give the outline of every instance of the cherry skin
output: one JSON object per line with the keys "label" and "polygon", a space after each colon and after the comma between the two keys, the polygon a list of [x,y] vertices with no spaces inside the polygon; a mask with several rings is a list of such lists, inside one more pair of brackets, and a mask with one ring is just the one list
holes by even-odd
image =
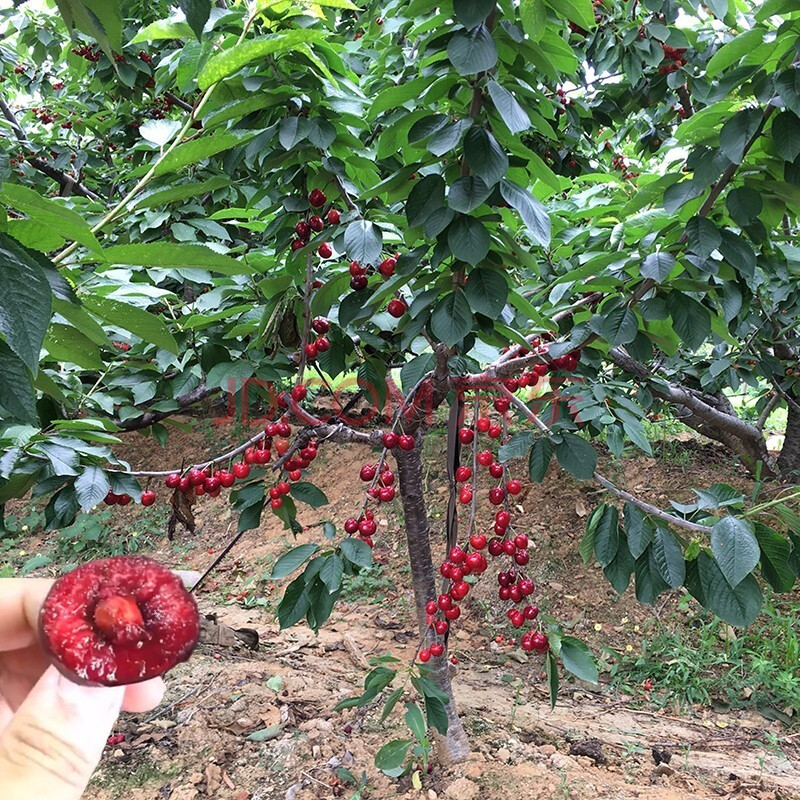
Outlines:
{"label": "cherry skin", "polygon": [[383,486],[388,487],[393,485],[395,480],[395,474],[391,470],[383,468],[385,470],[381,472],[379,478],[380,484]]}
{"label": "cherry skin", "polygon": [[524,550],[518,550],[514,555],[514,559],[516,563],[520,566],[524,566],[528,564],[530,559],[530,556],[528,552]]}
{"label": "cherry skin", "polygon": [[330,348],[330,342],[328,338],[324,336],[321,336],[313,343],[316,348],[317,352],[327,352]]}
{"label": "cherry skin", "polygon": [[513,479],[508,481],[506,485],[506,490],[509,494],[513,495],[517,495],[521,492],[522,486],[520,480]]}
{"label": "cherry skin", "polygon": [[438,609],[437,603],[433,601],[429,601],[426,605],[425,609],[428,615],[433,615],[437,613]]}
{"label": "cherry skin", "polygon": [[452,621],[457,619],[460,617],[461,611],[460,607],[456,606],[452,606],[452,607],[444,611],[444,614],[447,619]]}
{"label": "cherry skin", "polygon": [[488,545],[488,551],[492,556],[497,557],[503,553],[503,545],[502,541],[498,538],[493,538]]}
{"label": "cherry skin", "polygon": [[324,242],[317,248],[318,255],[322,258],[329,258],[333,255],[333,251],[329,243]]}
{"label": "cherry skin", "polygon": [[191,468],[188,473],[187,476],[191,485],[196,486],[200,485],[205,481],[206,477],[206,473],[202,470],[198,468]]}
{"label": "cherry skin", "polygon": [[188,477],[184,476],[180,480],[178,488],[183,494],[187,493],[192,489],[192,485]]}
{"label": "cherry skin", "polygon": [[520,591],[523,596],[528,596],[535,591],[535,585],[533,581],[527,578],[525,578],[519,582]]}
{"label": "cherry skin", "polygon": [[525,619],[530,621],[535,619],[538,617],[539,611],[538,607],[532,605],[524,606],[523,613]]}
{"label": "cherry skin", "polygon": [[321,232],[324,227],[324,223],[321,217],[314,215],[308,220],[308,225],[311,230],[315,232]]}
{"label": "cherry skin", "polygon": [[547,636],[540,632],[536,632],[531,637],[531,641],[534,651],[541,654],[546,653],[549,649],[549,642]]}
{"label": "cherry skin", "polygon": [[401,449],[407,451],[413,450],[415,445],[414,437],[408,434],[404,434],[398,437],[398,444]]}
{"label": "cherry skin", "polygon": [[360,477],[362,481],[367,482],[372,481],[375,476],[377,472],[377,466],[370,464],[366,464],[361,467],[360,473]]}
{"label": "cherry skin", "polygon": [[351,534],[356,533],[359,529],[359,523],[357,519],[351,517],[346,520],[344,524],[344,529],[346,533]]}
{"label": "cherry skin", "polygon": [[395,488],[392,486],[388,486],[380,489],[379,492],[379,497],[382,502],[391,502],[395,497]]}
{"label": "cherry skin", "polygon": [[144,490],[141,495],[141,504],[146,507],[154,504],[156,499],[156,495],[154,491],[150,490]]}
{"label": "cherry skin", "polygon": [[501,525],[503,528],[507,528],[510,523],[511,517],[510,513],[506,510],[501,510],[497,512],[495,519],[497,524]]}
{"label": "cherry skin", "polygon": [[519,534],[514,537],[514,543],[517,548],[523,550],[527,548],[529,544],[528,537],[524,534]]}
{"label": "cherry skin", "polygon": [[278,484],[278,488],[282,495],[288,495],[291,490],[290,484],[284,481],[283,481]]}
{"label": "cherry skin", "polygon": [[499,438],[502,433],[502,427],[499,425],[491,425],[488,431],[489,438]]}
{"label": "cherry skin", "polygon": [[465,505],[470,503],[473,497],[473,493],[471,487],[465,485],[460,491],[459,498],[460,502]]}
{"label": "cherry skin", "polygon": [[281,497],[277,497],[279,498],[274,498],[270,500],[270,505],[273,510],[276,510],[281,508],[283,504],[283,501]]}
{"label": "cherry skin", "polygon": [[398,443],[399,436],[391,431],[390,431],[383,434],[382,439],[382,443],[385,448],[390,449],[394,448]]}
{"label": "cherry skin", "polygon": [[449,556],[450,562],[457,564],[461,564],[465,562],[466,558],[466,554],[463,549],[455,545],[450,551]]}
{"label": "cherry skin", "polygon": [[477,430],[482,433],[486,433],[489,429],[491,424],[489,418],[485,417],[480,417],[476,423]]}
{"label": "cherry skin", "polygon": [[181,476],[177,473],[172,473],[166,478],[165,482],[166,488],[177,488],[181,480]]}
{"label": "cherry skin", "polygon": [[461,428],[458,433],[459,441],[463,444],[470,444],[474,439],[474,431],[470,428]]}
{"label": "cherry skin", "polygon": [[300,239],[296,239],[291,241],[291,250],[296,251],[303,248],[305,246],[305,242]]}
{"label": "cherry skin", "polygon": [[449,623],[445,620],[437,620],[433,623],[436,633],[440,635],[444,635],[448,631],[449,627]]}
{"label": "cherry skin", "polygon": [[235,482],[236,478],[235,474],[226,470],[223,470],[218,473],[218,478],[222,487],[229,488],[233,486]]}
{"label": "cherry skin", "polygon": [[305,347],[305,351],[306,357],[310,360],[315,359],[318,354],[318,350],[315,343],[308,343]]}
{"label": "cherry skin", "polygon": [[494,505],[500,505],[503,501],[505,497],[505,490],[499,487],[495,487],[489,491],[489,498],[490,502]]}
{"label": "cherry skin", "polygon": [[383,277],[387,278],[391,277],[394,273],[397,263],[395,258],[389,257],[381,262],[378,268],[378,270]]}
{"label": "cherry skin", "polygon": [[293,399],[297,402],[302,401],[307,395],[307,388],[302,384],[298,384],[292,388],[291,394]]}
{"label": "cherry skin", "polygon": [[313,189],[308,196],[308,200],[309,204],[313,207],[321,207],[327,202],[327,198],[325,194],[322,190],[318,189]]}
{"label": "cherry skin", "polygon": [[477,462],[482,466],[488,466],[492,464],[493,460],[493,455],[490,450],[485,450],[478,453],[476,457]]}
{"label": "cherry skin", "polygon": [[441,594],[438,598],[437,603],[439,610],[446,611],[452,607],[453,603],[453,598],[448,594]]}
{"label": "cherry skin", "polygon": [[442,655],[444,651],[444,647],[440,642],[435,642],[430,645],[429,649],[431,656],[438,657]]}
{"label": "cherry skin", "polygon": [[497,462],[492,462],[489,466],[489,472],[492,477],[498,479],[502,477],[504,472],[504,466]]}
{"label": "cherry skin", "polygon": [[504,397],[502,398],[496,398],[493,403],[494,407],[499,413],[503,414],[508,411],[510,406],[510,402],[511,401]]}
{"label": "cherry skin", "polygon": [[431,654],[428,649],[420,649],[418,656],[420,661],[425,662],[429,661]]}
{"label": "cherry skin", "polygon": [[295,231],[298,237],[303,240],[307,240],[310,236],[311,229],[308,223],[304,221],[299,221],[295,227]]}
{"label": "cherry skin", "polygon": [[361,274],[355,276],[351,278],[350,285],[352,289],[356,291],[360,291],[367,288],[368,284],[368,280],[366,275]]}
{"label": "cherry skin", "polygon": [[481,534],[475,534],[470,537],[470,543],[471,547],[475,550],[483,550],[487,545],[487,539],[485,535]]}
{"label": "cherry skin", "polygon": [[387,304],[387,310],[390,315],[395,318],[401,318],[406,312],[408,307],[402,299],[394,298]]}
{"label": "cherry skin", "polygon": [[469,466],[463,465],[458,467],[455,473],[455,477],[458,482],[463,482],[467,481],[471,478],[472,474],[472,470]]}
{"label": "cherry skin", "polygon": [[313,320],[312,325],[313,330],[319,334],[326,334],[330,329],[330,323],[326,318],[322,317],[318,317]]}
{"label": "cherry skin", "polygon": [[328,212],[327,217],[328,223],[332,225],[338,225],[340,222],[340,213],[336,208],[331,208]]}

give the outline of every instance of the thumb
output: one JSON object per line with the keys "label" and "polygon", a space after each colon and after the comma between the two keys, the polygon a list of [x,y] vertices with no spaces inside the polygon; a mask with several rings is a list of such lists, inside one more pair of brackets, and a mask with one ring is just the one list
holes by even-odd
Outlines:
{"label": "thumb", "polygon": [[120,711],[125,691],[124,687],[102,688],[79,686],[50,666],[18,709],[12,720],[0,736],[0,787],[4,800],[29,800],[33,797],[51,800],[79,800],[100,758],[108,736]]}

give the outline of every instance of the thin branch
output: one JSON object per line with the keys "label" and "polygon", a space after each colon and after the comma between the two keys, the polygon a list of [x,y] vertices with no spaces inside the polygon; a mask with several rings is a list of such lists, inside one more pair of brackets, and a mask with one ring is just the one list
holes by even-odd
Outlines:
{"label": "thin branch", "polygon": [[[593,474],[594,480],[610,492],[642,509],[647,513],[679,527],[701,533],[710,533],[710,527],[679,518],[662,510],[626,491],[619,488],[596,470]],[[511,401],[513,405],[542,431],[547,437],[552,439],[554,435],[549,426],[545,423],[532,411],[527,407],[525,403],[506,388],[501,386],[501,392]]]}
{"label": "thin branch", "polygon": [[198,387],[176,398],[177,409],[166,411],[147,411],[140,417],[123,421],[113,420],[124,432],[140,430],[147,427],[175,414],[183,411],[188,407],[215,395],[221,391],[221,387],[208,387],[202,382]]}
{"label": "thin branch", "polygon": [[170,101],[173,105],[176,105],[186,111],[191,112],[193,111],[193,106],[185,101],[181,98],[171,92],[165,92],[164,97]]}
{"label": "thin branch", "polygon": [[772,412],[780,402],[781,398],[781,393],[775,392],[762,410],[756,422],[756,428],[763,432],[764,428],[769,417]]}
{"label": "thin branch", "polygon": [[[25,159],[31,166],[59,183],[65,193],[73,193],[102,203],[102,198],[79,181],[34,155],[26,155]],[[31,143],[24,130],[19,123],[13,111],[0,96],[0,111],[8,121],[16,138],[19,142],[27,147],[31,147]]]}

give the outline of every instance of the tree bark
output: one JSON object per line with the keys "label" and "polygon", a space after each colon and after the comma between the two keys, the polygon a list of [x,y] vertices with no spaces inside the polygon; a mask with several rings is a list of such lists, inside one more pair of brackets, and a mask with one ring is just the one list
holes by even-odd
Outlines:
{"label": "tree bark", "polygon": [[787,402],[787,420],[784,443],[777,461],[782,478],[796,480],[800,471],[800,408],[797,403]]}
{"label": "tree bark", "polygon": [[[412,451],[394,450],[397,462],[400,493],[403,509],[418,625],[421,637],[430,636],[425,607],[427,602],[437,597],[435,574],[430,543],[430,525],[424,498],[422,456],[422,435],[418,432],[416,436],[416,445]],[[443,763],[450,764],[464,761],[469,756],[469,742],[456,708],[445,650],[444,654],[431,662],[433,666],[432,678],[449,698],[446,708],[448,723],[447,735],[436,736],[438,755]]]}

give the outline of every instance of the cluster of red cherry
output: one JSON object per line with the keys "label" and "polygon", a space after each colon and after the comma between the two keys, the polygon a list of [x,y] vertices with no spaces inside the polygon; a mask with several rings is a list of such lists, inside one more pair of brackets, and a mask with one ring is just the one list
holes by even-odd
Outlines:
{"label": "cluster of red cherry", "polygon": [[33,114],[38,120],[44,124],[49,124],[55,121],[60,115],[56,112],[52,112],[46,108],[33,107],[31,110]]}
{"label": "cluster of red cherry", "polygon": [[[360,265],[358,261],[351,261],[349,269],[351,276],[350,286],[355,291],[362,291],[368,287],[368,268]],[[382,261],[377,268],[378,273],[388,280],[395,272],[399,252],[393,256],[389,256]],[[387,304],[387,310],[392,317],[401,318],[409,308],[403,298],[395,297]]]}
{"label": "cluster of red cherry", "polygon": [[[312,330],[319,335],[314,341],[309,341],[305,346],[305,354],[308,360],[312,360],[316,358],[320,352],[325,352],[330,349],[330,342],[326,335],[330,329],[330,322],[324,317],[317,317],[312,322]],[[297,384],[292,391],[292,398],[298,402],[305,398],[306,394],[306,387],[301,384]]]}
{"label": "cluster of red cherry", "polygon": [[79,48],[72,48],[71,52],[91,62],[95,63],[99,61],[101,54],[100,49],[89,45],[84,45]]}
{"label": "cluster of red cherry", "polygon": [[663,64],[658,67],[659,74],[667,74],[679,70],[686,62],[682,59],[687,49],[683,48],[674,48],[666,44],[662,44],[665,60],[672,63]]}
{"label": "cluster of red cherry", "polygon": [[[297,238],[292,241],[290,246],[293,252],[301,249],[307,245],[312,233],[319,233],[325,228],[325,222],[322,216],[315,213],[300,221],[295,226],[295,231]],[[312,208],[321,209],[327,202],[327,197],[322,189],[313,189],[308,195],[308,202]],[[340,212],[332,206],[325,216],[329,225],[338,225],[340,221]],[[333,252],[329,242],[324,242],[319,245],[317,252],[321,258],[330,258]]]}

